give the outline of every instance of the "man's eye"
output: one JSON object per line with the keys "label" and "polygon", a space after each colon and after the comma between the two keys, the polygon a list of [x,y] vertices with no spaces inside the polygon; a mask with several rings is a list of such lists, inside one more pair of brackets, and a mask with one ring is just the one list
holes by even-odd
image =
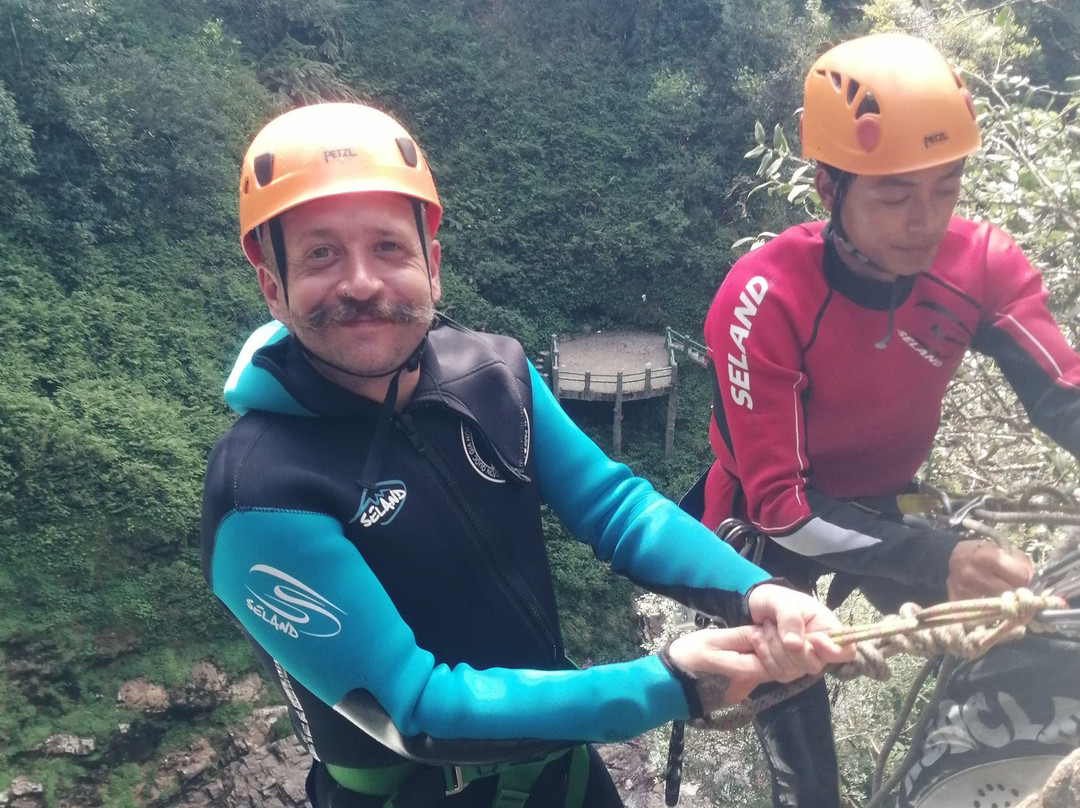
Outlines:
{"label": "man's eye", "polygon": [[385,253],[394,252],[400,249],[400,245],[398,243],[390,241],[381,241],[376,244],[376,251]]}
{"label": "man's eye", "polygon": [[901,197],[897,198],[881,198],[881,203],[887,206],[896,207],[903,205],[907,202],[907,197]]}
{"label": "man's eye", "polygon": [[332,256],[331,248],[324,246],[313,248],[309,253],[309,257],[314,260],[324,260]]}

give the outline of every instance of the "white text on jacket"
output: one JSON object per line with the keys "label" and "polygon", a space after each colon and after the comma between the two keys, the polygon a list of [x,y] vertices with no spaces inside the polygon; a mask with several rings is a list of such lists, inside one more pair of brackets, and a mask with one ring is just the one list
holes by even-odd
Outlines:
{"label": "white text on jacket", "polygon": [[734,308],[734,317],[737,322],[732,322],[729,328],[729,334],[736,351],[727,355],[728,378],[731,383],[730,394],[734,404],[753,410],[753,402],[750,390],[750,378],[744,341],[749,337],[755,315],[768,289],[768,282],[762,276],[755,276],[748,281],[739,298],[741,304]]}

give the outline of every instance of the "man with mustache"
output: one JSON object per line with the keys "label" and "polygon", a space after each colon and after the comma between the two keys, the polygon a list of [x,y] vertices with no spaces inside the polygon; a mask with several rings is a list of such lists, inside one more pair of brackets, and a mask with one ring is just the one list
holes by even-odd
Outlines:
{"label": "man with mustache", "polygon": [[[344,808],[619,806],[620,799],[602,763],[586,742],[625,739],[668,721],[697,717],[744,698],[758,683],[818,673],[826,663],[851,658],[821,633],[839,624],[817,601],[772,580],[622,466],[607,459],[567,418],[514,339],[465,329],[434,311],[441,294],[440,201],[423,155],[407,131],[382,112],[356,104],[325,104],[294,110],[275,119],[255,137],[243,162],[240,189],[240,237],[274,321],[250,337],[226,385],[226,400],[242,416],[215,447],[208,463],[203,510],[203,570],[215,595],[240,624],[287,704],[296,733],[314,757],[307,790],[313,806]],[[541,503],[546,503],[599,558],[645,587],[746,626],[685,634],[655,656],[578,671],[565,659],[541,524]]]}
{"label": "man with mustache", "polygon": [[[828,602],[836,606],[857,585],[881,611],[892,612],[904,601],[924,603],[993,595],[1025,585],[1032,575],[1032,563],[1020,552],[904,521],[900,503],[931,446],[948,383],[969,347],[994,357],[1036,425],[1076,456],[1080,450],[1080,358],[1066,342],[1046,306],[1047,290],[1017,246],[998,228],[953,217],[966,157],[981,144],[972,98],[957,74],[928,42],[901,34],[881,34],[845,42],[822,55],[807,74],[800,130],[803,157],[817,161],[813,183],[831,219],[790,228],[735,263],[716,293],[703,329],[716,380],[709,438],[717,459],[700,483],[706,527],[715,528],[734,515],[763,533],[761,566],[809,593],[820,575],[837,572]],[[757,728],[770,762],[775,805],[826,808],[840,805],[837,770],[825,684],[819,684],[758,717]]]}

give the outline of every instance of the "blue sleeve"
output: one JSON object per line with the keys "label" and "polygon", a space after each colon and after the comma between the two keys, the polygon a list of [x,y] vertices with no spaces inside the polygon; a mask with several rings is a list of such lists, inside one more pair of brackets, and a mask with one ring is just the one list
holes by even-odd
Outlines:
{"label": "blue sleeve", "polygon": [[348,698],[359,690],[371,695],[401,735],[453,739],[540,739],[605,742],[629,738],[670,720],[689,717],[684,691],[656,656],[579,671],[476,670],[467,665],[435,665],[432,654],[417,646],[414,635],[357,549],[343,535],[339,521],[323,514],[263,510],[231,512],[219,524],[211,565],[213,591],[252,636],[289,673],[322,700],[349,718]]}
{"label": "blue sleeve", "polygon": [[647,588],[686,601],[695,601],[692,592],[718,591],[743,595],[750,586],[771,576],[749,562],[668,499],[657,493],[647,481],[633,475],[626,465],[611,461],[566,415],[535,369],[531,367],[534,415],[534,456],[542,497],[578,539],[590,544],[598,558],[610,562],[613,569]]}

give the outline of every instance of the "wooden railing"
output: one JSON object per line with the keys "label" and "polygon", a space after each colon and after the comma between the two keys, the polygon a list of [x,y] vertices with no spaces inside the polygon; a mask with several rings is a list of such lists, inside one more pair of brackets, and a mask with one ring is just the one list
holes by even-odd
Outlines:
{"label": "wooden railing", "polygon": [[691,361],[703,367],[707,367],[707,351],[706,346],[691,339],[687,336],[679,333],[668,327],[667,332],[667,345],[672,357],[672,361],[674,365],[674,351],[679,350],[686,354]]}
{"label": "wooden railing", "polygon": [[663,395],[668,399],[665,439],[665,458],[670,461],[673,457],[678,375],[678,363],[675,357],[675,350],[683,351],[696,364],[705,365],[705,347],[668,328],[665,341],[668,363],[665,367],[653,368],[647,362],[644,370],[626,373],[606,374],[564,370],[560,365],[560,355],[557,336],[552,333],[550,353],[542,357],[547,368],[547,381],[558,398],[614,400],[612,449],[615,456],[621,454],[623,409],[624,400],[640,399]]}
{"label": "wooden railing", "polygon": [[669,365],[654,369],[647,364],[644,370],[611,374],[565,370],[561,368],[557,337],[552,334],[551,349],[549,363],[552,389],[561,392],[566,391],[591,395],[616,395],[620,393],[635,393],[665,390],[671,387],[677,372],[673,349],[668,344]]}

